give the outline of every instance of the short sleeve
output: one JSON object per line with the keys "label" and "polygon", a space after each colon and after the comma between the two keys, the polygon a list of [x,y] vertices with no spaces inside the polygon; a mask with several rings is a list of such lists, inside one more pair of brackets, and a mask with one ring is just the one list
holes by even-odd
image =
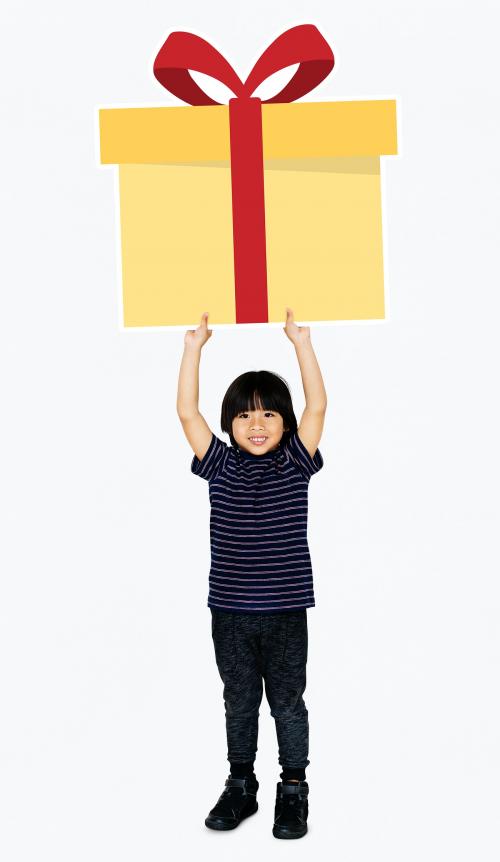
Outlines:
{"label": "short sleeve", "polygon": [[284,448],[289,456],[303,475],[308,480],[323,467],[323,458],[318,447],[313,457],[312,458],[301,440],[297,431],[290,437]]}
{"label": "short sleeve", "polygon": [[200,461],[196,455],[192,458],[191,468],[191,472],[208,481],[212,480],[220,470],[223,462],[223,457],[228,447],[226,443],[218,438],[213,432],[212,439],[205,455]]}

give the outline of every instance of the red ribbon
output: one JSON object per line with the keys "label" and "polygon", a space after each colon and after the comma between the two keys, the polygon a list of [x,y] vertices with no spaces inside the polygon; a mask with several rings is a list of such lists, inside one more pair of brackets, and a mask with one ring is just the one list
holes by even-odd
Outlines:
{"label": "red ribbon", "polygon": [[331,48],[314,25],[299,25],[283,33],[267,48],[256,63],[246,81],[242,82],[226,59],[206,40],[187,32],[172,32],[157,55],[154,64],[154,73],[159,82],[175,96],[192,105],[218,105],[198,85],[191,76],[189,70],[201,72],[222,82],[236,95],[229,102],[233,230],[236,318],[237,323],[268,322],[264,184],[261,99],[252,95],[256,88],[271,75],[284,68],[300,63],[292,78],[279,93],[263,103],[291,102],[311,91],[329,74],[335,64]]}

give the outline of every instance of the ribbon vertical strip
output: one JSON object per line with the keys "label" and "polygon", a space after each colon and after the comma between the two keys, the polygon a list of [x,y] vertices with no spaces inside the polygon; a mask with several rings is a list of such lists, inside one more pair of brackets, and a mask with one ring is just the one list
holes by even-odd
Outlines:
{"label": "ribbon vertical strip", "polygon": [[233,227],[236,323],[268,322],[267,274],[262,126],[261,100],[257,98],[237,98],[229,100]]}

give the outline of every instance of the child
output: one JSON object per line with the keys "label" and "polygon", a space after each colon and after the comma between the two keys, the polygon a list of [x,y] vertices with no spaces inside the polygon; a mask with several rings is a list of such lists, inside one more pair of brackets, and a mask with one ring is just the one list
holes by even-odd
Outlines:
{"label": "child", "polygon": [[321,373],[311,344],[309,328],[295,325],[292,310],[288,309],[284,331],[295,347],[303,383],[306,405],[298,428],[286,381],[266,370],[244,373],[231,384],[222,402],[221,429],[230,435],[231,447],[213,433],[198,410],[198,386],[201,349],[213,332],[207,329],[208,311],[202,315],[200,327],[186,332],[179,378],[177,412],[194,453],[191,471],[209,482],[211,554],[208,603],[212,616],[212,635],[217,666],[222,680],[230,773],[220,798],[204,822],[208,828],[230,830],[256,811],[258,783],[253,766],[257,750],[258,718],[265,680],[266,694],[276,725],[282,779],[277,786],[273,835],[278,838],[301,838],[307,831],[309,785],[305,780],[309,743],[308,713],[304,700],[308,640],[307,608],[315,606],[311,563],[307,539],[307,500],[309,479],[324,466],[318,447],[323,428],[327,401]]}

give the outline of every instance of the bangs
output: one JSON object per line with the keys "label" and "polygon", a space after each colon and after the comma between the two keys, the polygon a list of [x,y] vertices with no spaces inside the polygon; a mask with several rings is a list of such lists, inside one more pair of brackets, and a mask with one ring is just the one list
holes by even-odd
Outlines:
{"label": "bangs", "polygon": [[248,381],[248,385],[241,388],[235,395],[232,406],[236,415],[242,412],[261,410],[269,410],[280,413],[283,408],[283,398],[279,398],[276,392],[273,388],[263,385],[258,388],[254,388],[251,381]]}

